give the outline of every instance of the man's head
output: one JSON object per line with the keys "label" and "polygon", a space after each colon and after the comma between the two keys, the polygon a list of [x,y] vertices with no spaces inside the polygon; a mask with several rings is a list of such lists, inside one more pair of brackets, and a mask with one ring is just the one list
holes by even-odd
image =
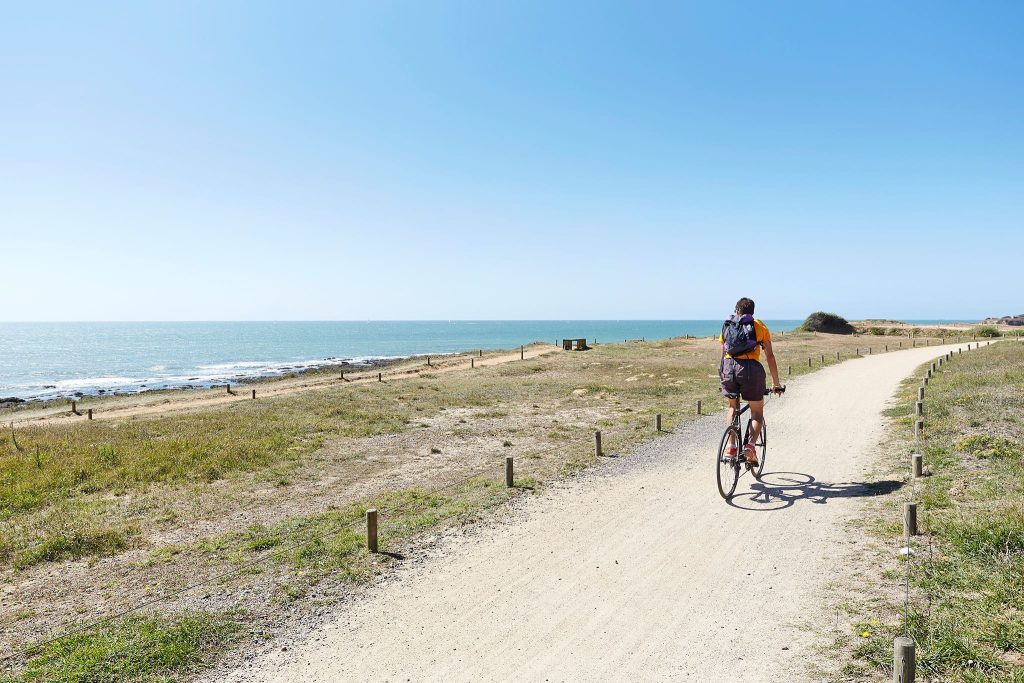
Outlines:
{"label": "man's head", "polygon": [[736,304],[735,313],[739,315],[754,315],[755,304],[752,299],[744,297],[738,300]]}

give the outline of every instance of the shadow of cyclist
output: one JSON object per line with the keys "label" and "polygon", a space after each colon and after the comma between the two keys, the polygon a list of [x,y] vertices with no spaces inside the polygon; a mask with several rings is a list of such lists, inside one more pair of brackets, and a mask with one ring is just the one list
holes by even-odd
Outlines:
{"label": "shadow of cyclist", "polygon": [[751,484],[749,492],[739,493],[727,501],[729,505],[742,509],[757,511],[771,511],[785,509],[800,501],[806,501],[816,504],[827,504],[829,500],[840,498],[870,497],[889,494],[901,488],[905,484],[899,481],[885,480],[870,482],[848,482],[828,483],[819,481],[809,474],[794,472],[767,472],[762,475],[761,480]]}

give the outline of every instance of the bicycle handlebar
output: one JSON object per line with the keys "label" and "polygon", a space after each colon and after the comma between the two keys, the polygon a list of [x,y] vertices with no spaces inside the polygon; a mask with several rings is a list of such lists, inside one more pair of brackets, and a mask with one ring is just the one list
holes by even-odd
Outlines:
{"label": "bicycle handlebar", "polygon": [[[782,385],[780,388],[778,393],[781,394],[785,393],[786,389],[786,385]],[[765,397],[773,393],[773,389],[766,389],[764,393]]]}

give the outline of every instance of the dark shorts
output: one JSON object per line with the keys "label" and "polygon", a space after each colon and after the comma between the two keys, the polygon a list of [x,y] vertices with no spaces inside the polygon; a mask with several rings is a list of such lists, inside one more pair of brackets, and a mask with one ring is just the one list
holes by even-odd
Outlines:
{"label": "dark shorts", "polygon": [[763,366],[759,361],[750,359],[746,360],[737,360],[729,358],[723,358],[720,375],[722,394],[730,398],[734,398],[738,395],[747,401],[763,401],[766,388],[766,374]]}

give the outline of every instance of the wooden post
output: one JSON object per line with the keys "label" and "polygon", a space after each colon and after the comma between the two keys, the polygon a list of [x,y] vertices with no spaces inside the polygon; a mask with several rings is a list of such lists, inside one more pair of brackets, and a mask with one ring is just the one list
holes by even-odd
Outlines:
{"label": "wooden post", "polygon": [[514,471],[513,456],[506,456],[505,467],[505,480],[507,488],[512,488],[514,485]]}
{"label": "wooden post", "polygon": [[899,348],[901,349],[902,347],[902,343],[901,339],[898,343]]}
{"label": "wooden post", "polygon": [[918,416],[923,416],[923,412],[924,406],[923,401],[919,400],[915,404],[915,414]]}
{"label": "wooden post", "polygon": [[811,357],[808,357],[808,367],[811,368],[812,366],[812,361]]}
{"label": "wooden post", "polygon": [[926,372],[926,377],[930,379],[932,376],[932,369],[928,369]]}
{"label": "wooden post", "polygon": [[917,520],[917,502],[907,502],[905,505],[905,513],[904,517],[905,527],[905,535],[907,538],[918,535]]}
{"label": "wooden post", "polygon": [[471,369],[475,368],[475,358],[471,357]]}
{"label": "wooden post", "polygon": [[821,356],[820,361],[823,366],[825,362],[825,358],[824,354],[821,354]]}
{"label": "wooden post", "polygon": [[837,363],[840,359],[840,353],[838,350],[836,353],[836,357]]}
{"label": "wooden post", "polygon": [[924,419],[919,419],[915,421],[915,427],[914,429],[915,437],[920,438],[923,433],[924,427]]}
{"label": "wooden post", "polygon": [[918,398],[919,402],[924,400],[925,391],[924,387],[919,387],[918,390]]}
{"label": "wooden post", "polygon": [[923,454],[912,454],[912,463],[913,475],[915,478],[919,478],[923,477]]}
{"label": "wooden post", "polygon": [[788,375],[791,375],[792,373],[792,366],[788,366]]}
{"label": "wooden post", "polygon": [[256,398],[256,391],[254,388],[252,391],[252,400],[255,400]]}
{"label": "wooden post", "polygon": [[923,382],[924,386],[927,386],[929,382],[930,377],[926,375],[923,379]]}
{"label": "wooden post", "polygon": [[426,362],[427,366],[431,366],[431,360],[430,356],[427,356],[427,358]]}
{"label": "wooden post", "polygon": [[595,433],[595,450],[597,457],[601,457],[603,455],[602,451],[601,436],[601,431],[597,430]]}
{"label": "wooden post", "polygon": [[702,414],[702,401],[698,399],[696,402],[696,413],[698,416]]}
{"label": "wooden post", "polygon": [[380,382],[384,381],[382,379],[382,374],[380,371],[378,374],[378,381]]}
{"label": "wooden post", "polygon": [[887,351],[888,353],[888,346],[886,343],[884,347],[886,353]]}
{"label": "wooden post", "polygon": [[89,420],[93,420],[93,411],[90,407],[87,411],[87,419]]}
{"label": "wooden post", "polygon": [[655,424],[656,428],[656,431],[661,432],[662,430],[662,414],[656,414]]}
{"label": "wooden post", "polygon": [[77,402],[73,400],[71,402],[71,412],[76,415],[80,414],[77,409]]}
{"label": "wooden post", "polygon": [[910,638],[906,637],[897,637],[894,641],[894,664],[893,683],[914,683],[916,674],[915,642]]}
{"label": "wooden post", "polygon": [[229,395],[233,394],[232,393],[230,385],[230,383],[226,384],[226,393]]}
{"label": "wooden post", "polygon": [[378,510],[371,508],[366,511],[367,533],[367,547],[370,552],[374,553],[378,552]]}
{"label": "wooden post", "polygon": [[915,349],[916,347],[916,339],[912,340],[912,345]]}
{"label": "wooden post", "polygon": [[869,352],[868,355],[872,355],[873,354],[873,350],[872,347],[869,346],[868,351]]}
{"label": "wooden post", "polygon": [[341,374],[340,378],[343,382],[345,378],[344,375],[344,370],[341,370]]}
{"label": "wooden post", "polygon": [[481,349],[479,350],[478,351],[478,357],[482,358],[482,349]]}

